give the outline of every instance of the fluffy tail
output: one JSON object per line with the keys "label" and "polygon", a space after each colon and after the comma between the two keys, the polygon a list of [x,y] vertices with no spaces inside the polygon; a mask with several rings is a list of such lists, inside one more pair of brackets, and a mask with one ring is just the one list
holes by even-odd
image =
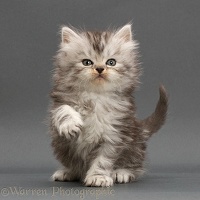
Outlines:
{"label": "fluffy tail", "polygon": [[158,131],[165,122],[167,113],[168,105],[168,98],[167,93],[163,85],[162,84],[159,88],[160,97],[155,110],[150,116],[145,119],[141,121],[143,130],[145,130],[144,131],[148,138],[149,137],[154,133]]}

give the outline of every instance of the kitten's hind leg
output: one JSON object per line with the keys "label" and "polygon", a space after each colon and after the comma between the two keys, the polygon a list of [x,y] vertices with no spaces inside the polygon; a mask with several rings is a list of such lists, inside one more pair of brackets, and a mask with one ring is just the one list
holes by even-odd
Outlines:
{"label": "kitten's hind leg", "polygon": [[70,173],[68,169],[64,169],[60,170],[57,170],[51,177],[52,180],[55,181],[63,181],[61,182],[67,181],[71,181],[72,180],[72,176],[71,178]]}
{"label": "kitten's hind leg", "polygon": [[142,170],[138,170],[140,169],[133,171],[134,170],[124,169],[117,169],[113,171],[112,176],[114,182],[119,183],[126,183],[135,181],[138,177],[142,175],[145,172]]}

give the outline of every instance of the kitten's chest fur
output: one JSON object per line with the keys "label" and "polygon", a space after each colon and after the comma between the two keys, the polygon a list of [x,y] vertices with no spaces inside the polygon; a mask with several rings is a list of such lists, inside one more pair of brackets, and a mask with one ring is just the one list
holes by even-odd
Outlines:
{"label": "kitten's chest fur", "polygon": [[82,115],[84,123],[83,131],[79,137],[78,142],[82,147],[85,143],[92,144],[96,144],[102,141],[119,142],[120,139],[118,130],[116,129],[116,125],[121,125],[121,121],[124,117],[129,112],[130,104],[125,98],[114,94],[99,94],[83,92],[81,95],[80,102],[77,108],[78,112]]}

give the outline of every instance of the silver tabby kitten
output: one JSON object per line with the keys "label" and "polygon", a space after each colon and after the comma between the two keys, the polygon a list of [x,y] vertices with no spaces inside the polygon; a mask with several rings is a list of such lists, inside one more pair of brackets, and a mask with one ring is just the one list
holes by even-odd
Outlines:
{"label": "silver tabby kitten", "polygon": [[163,86],[160,87],[160,97],[155,112],[149,117],[144,120],[138,120],[135,116],[136,109],[132,95],[138,83],[138,78],[140,74],[140,69],[137,57],[137,42],[132,38],[131,25],[128,24],[118,30],[101,32],[92,32],[72,30],[68,27],[62,27],[62,39],[55,63],[55,70],[53,78],[54,84],[51,95],[53,101],[51,109],[51,121],[52,145],[56,157],[63,165],[64,169],[56,171],[51,178],[56,181],[68,181],[79,180],[83,181],[86,186],[111,186],[115,183],[125,183],[133,181],[144,173],[143,164],[145,156],[146,142],[152,134],[159,130],[165,121],[167,109],[167,96]]}

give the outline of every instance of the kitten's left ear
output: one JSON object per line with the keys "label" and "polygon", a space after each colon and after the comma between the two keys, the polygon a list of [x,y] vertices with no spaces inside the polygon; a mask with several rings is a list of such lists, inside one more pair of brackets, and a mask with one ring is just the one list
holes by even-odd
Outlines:
{"label": "kitten's left ear", "polygon": [[61,31],[61,35],[62,43],[69,43],[73,41],[74,40],[76,40],[80,38],[80,37],[75,31],[68,27],[62,27]]}
{"label": "kitten's left ear", "polygon": [[128,24],[124,26],[115,33],[115,37],[119,37],[117,38],[122,39],[127,42],[132,40],[132,37],[131,24]]}

